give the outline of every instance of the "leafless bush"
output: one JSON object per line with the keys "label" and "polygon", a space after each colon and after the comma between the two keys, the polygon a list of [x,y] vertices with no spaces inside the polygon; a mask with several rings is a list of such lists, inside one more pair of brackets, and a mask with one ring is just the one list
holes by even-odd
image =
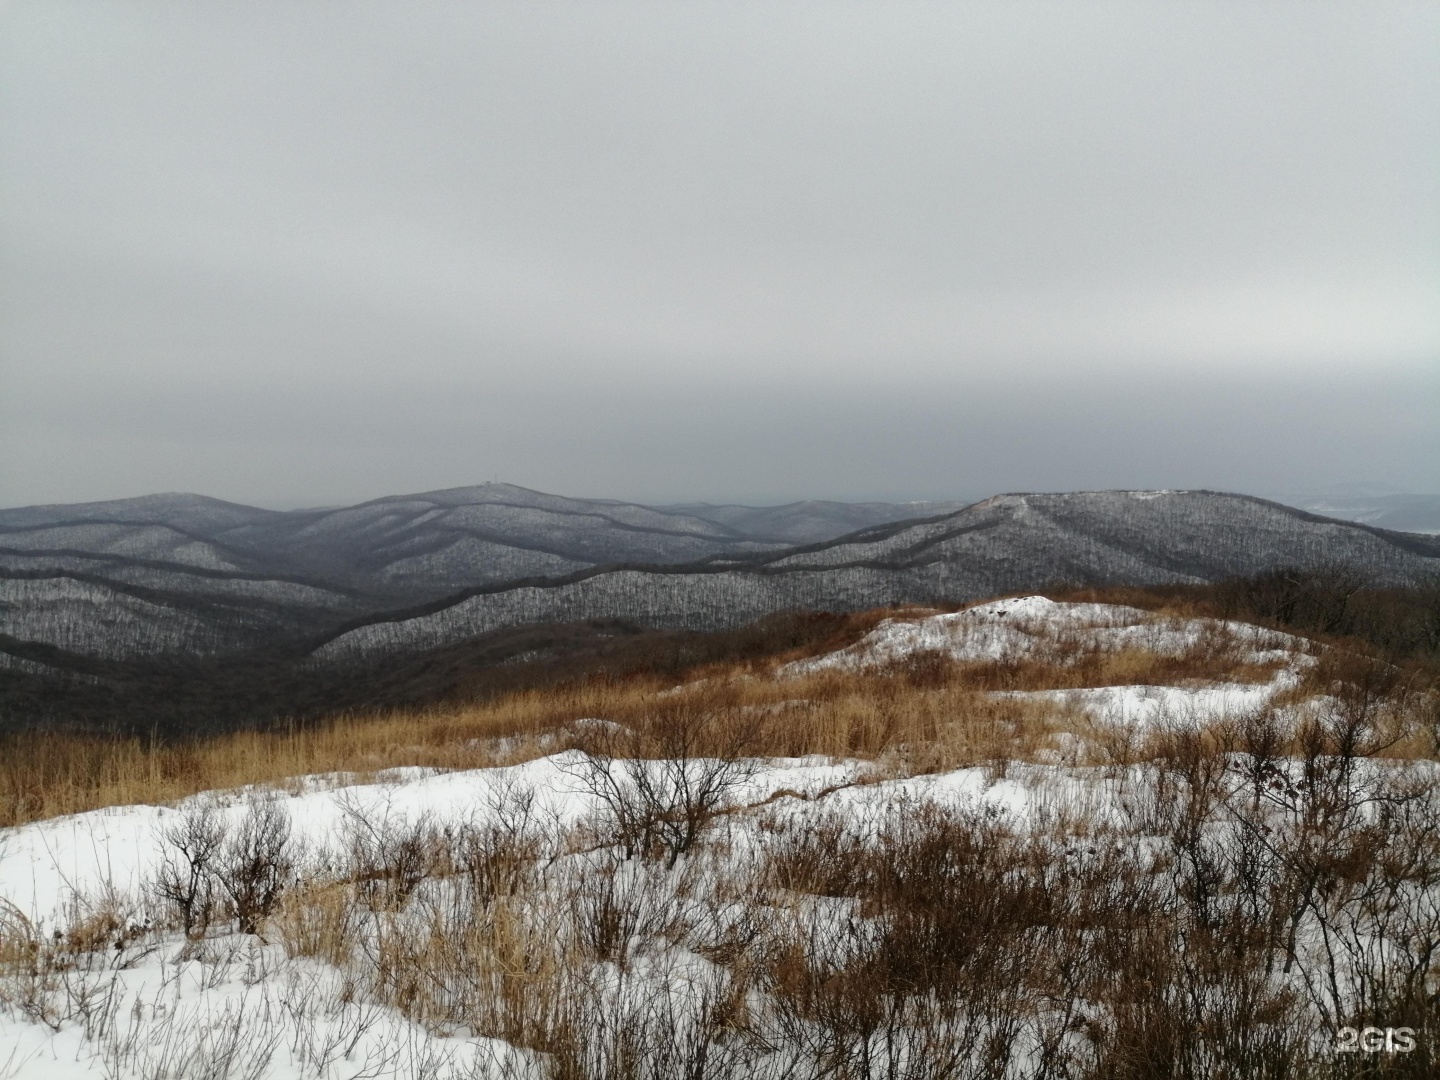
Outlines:
{"label": "leafless bush", "polygon": [[583,955],[598,963],[613,964],[623,972],[629,969],[635,949],[644,945],[664,947],[679,931],[681,922],[672,871],[653,872],[644,865],[599,852],[565,883],[574,938]]}
{"label": "leafless bush", "polygon": [[1296,567],[1281,568],[1249,578],[1232,580],[1221,585],[1217,590],[1223,608],[1228,614],[1264,619],[1305,630],[1326,633],[1343,633],[1349,629],[1352,617],[1351,604],[1354,597],[1367,587],[1368,581],[1364,574],[1342,563],[1331,566],[1303,568]]}
{"label": "leafless bush", "polygon": [[160,899],[174,910],[187,937],[203,936],[213,917],[219,889],[215,874],[227,837],[226,822],[215,806],[207,802],[187,809],[178,821],[173,821],[159,832],[164,851],[155,879],[155,887]]}
{"label": "leafless bush", "polygon": [[481,818],[446,833],[451,868],[464,876],[469,886],[473,904],[482,905],[495,899],[515,895],[530,884],[535,866],[541,858],[558,850],[561,830],[556,822],[542,814],[537,807],[535,789],[512,782],[491,784],[482,800]]}
{"label": "leafless bush", "polygon": [[724,967],[682,971],[663,966],[643,974],[598,970],[568,986],[561,1020],[549,1056],[547,1076],[559,1080],[669,1080],[674,1077],[689,1080],[764,1080],[797,1075],[794,1063],[786,1063],[753,1026],[746,985]]}
{"label": "leafless bush", "polygon": [[627,858],[663,856],[669,868],[690,851],[717,815],[730,806],[736,791],[754,774],[755,761],[745,756],[755,740],[758,721],[718,723],[714,714],[691,708],[677,708],[637,729],[602,723],[588,727],[577,741],[585,756],[564,769],[581,790],[595,799],[602,809],[602,835],[623,849]]}
{"label": "leafless bush", "polygon": [[272,1028],[266,1017],[268,1009],[261,1011],[252,1001],[229,1001],[216,1013],[200,1007],[180,1008],[147,1022],[138,1013],[130,1017],[127,1025],[114,1027],[100,1043],[100,1066],[106,1079],[133,1076],[195,1080],[259,1080],[267,1073],[274,1050]]}
{"label": "leafless bush", "polygon": [[384,1006],[373,998],[363,995],[349,976],[336,980],[314,969],[303,972],[292,970],[287,974],[280,1004],[289,1022],[291,1057],[306,1074],[321,1077],[335,1075],[340,1061],[354,1062],[349,1070],[354,1077],[396,1075],[393,1067],[402,1049],[390,1039],[380,1038],[377,1045],[366,1047],[362,1065],[355,1061],[357,1050],[372,1032],[377,1031],[385,1013]]}
{"label": "leafless bush", "polygon": [[275,910],[284,891],[294,877],[296,852],[288,813],[277,798],[258,796],[251,799],[247,812],[223,845],[218,861],[219,881],[227,896],[241,933],[258,934],[262,924]]}
{"label": "leafless bush", "polygon": [[1045,920],[1047,898],[1030,876],[1013,872],[1021,850],[995,817],[966,815],[921,805],[892,816],[871,839],[833,819],[778,846],[768,872],[774,881],[830,894],[795,906],[792,917],[779,923],[770,944],[764,979],[774,1001],[776,1030],[820,1075],[914,1077],[1001,1075],[1015,1052],[1023,1015],[1025,987],[1041,968],[1035,927]]}
{"label": "leafless bush", "polygon": [[396,910],[403,907],[415,889],[434,869],[442,851],[441,836],[424,813],[414,820],[392,817],[388,809],[377,817],[342,795],[338,801],[345,815],[344,824],[350,876],[357,884],[360,899],[373,910]]}

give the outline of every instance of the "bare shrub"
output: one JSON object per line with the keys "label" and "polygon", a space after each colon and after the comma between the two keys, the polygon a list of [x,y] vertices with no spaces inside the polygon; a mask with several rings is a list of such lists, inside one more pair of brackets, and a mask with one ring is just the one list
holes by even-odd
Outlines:
{"label": "bare shrub", "polygon": [[601,834],[623,848],[627,858],[663,856],[670,867],[692,849],[710,823],[730,805],[736,792],[754,773],[755,761],[745,756],[754,743],[758,720],[719,722],[714,714],[696,708],[676,707],[638,729],[607,723],[588,726],[577,740],[585,756],[564,769],[581,790],[596,799],[602,809]]}
{"label": "bare shrub", "polygon": [[472,904],[483,905],[500,898],[516,895],[531,885],[535,866],[545,853],[558,849],[560,829],[555,821],[542,815],[537,808],[535,789],[510,781],[491,784],[482,800],[483,818],[447,833],[450,869],[463,875],[469,886]]}
{"label": "bare shrub", "polygon": [[1344,565],[1307,568],[1293,567],[1281,568],[1249,578],[1230,580],[1218,589],[1221,604],[1228,613],[1262,619],[1305,630],[1331,634],[1348,632],[1352,618],[1352,599],[1367,587],[1367,579],[1362,573]]}
{"label": "bare shrub", "polygon": [[203,936],[213,917],[219,890],[215,876],[227,836],[225,820],[213,804],[208,802],[188,808],[178,821],[173,821],[160,831],[164,851],[154,882],[159,898],[172,909],[188,937]]}
{"label": "bare shrub", "polygon": [[746,984],[725,968],[677,971],[664,966],[643,975],[597,971],[569,985],[549,1056],[549,1075],[558,1080],[672,1080],[752,1080],[805,1075],[796,1062],[785,1062],[753,1026]]}
{"label": "bare shrub", "polygon": [[766,875],[771,886],[785,890],[829,897],[857,897],[868,871],[871,850],[856,822],[834,814],[823,814],[801,823],[779,821],[766,830]]}
{"label": "bare shrub", "polygon": [[131,1015],[126,1026],[115,1026],[101,1042],[99,1058],[106,1077],[133,1076],[203,1080],[260,1080],[267,1073],[275,1048],[268,1018],[252,1001],[227,1001],[217,1013],[198,1007],[180,1007],[146,1023],[138,1012]]}
{"label": "bare shrub", "polygon": [[1188,1053],[1223,1062],[1246,1075],[1274,1075],[1332,1050],[1336,1031],[1350,1025],[1410,1026],[1422,1033],[1418,1052],[1390,1063],[1395,1075],[1427,1075],[1432,1064],[1425,1034],[1437,1029],[1440,934],[1440,819],[1430,774],[1417,766],[1375,759],[1391,738],[1376,720],[1375,697],[1362,691],[1310,720],[1292,737],[1268,717],[1256,717],[1239,729],[1236,749],[1205,747],[1198,736],[1174,737],[1161,780],[1159,810],[1168,836],[1171,919],[1183,934],[1174,961],[1192,1001],[1190,1020],[1204,1037]]}
{"label": "bare shrub", "polygon": [[288,812],[276,797],[255,796],[251,799],[246,814],[224,844],[218,862],[218,878],[242,933],[258,934],[263,923],[275,910],[284,891],[293,879],[296,853]]}
{"label": "bare shrub", "polygon": [[[1030,876],[1013,872],[1019,849],[996,817],[958,813],[923,804],[890,816],[871,840],[832,822],[781,847],[769,872],[776,881],[821,888],[832,897],[796,907],[792,918],[778,924],[763,977],[773,999],[777,1032],[807,1060],[817,1063],[817,1075],[923,1077],[982,1075],[1011,1059],[1019,1033],[1025,988],[1041,967],[1036,935],[1026,931],[1043,921],[1047,899]],[[849,867],[841,873],[825,872],[827,858]]]}
{"label": "bare shrub", "polygon": [[441,837],[426,814],[412,820],[393,818],[388,809],[373,821],[373,815],[342,795],[338,801],[344,813],[344,830],[351,879],[357,883],[359,899],[373,910],[396,910],[403,907],[417,886],[432,872],[442,854]]}
{"label": "bare shrub", "polygon": [[635,950],[646,947],[653,949],[680,935],[682,922],[674,875],[670,870],[658,871],[642,863],[620,859],[607,851],[592,854],[583,866],[564,882],[574,939],[582,955],[595,962],[613,965],[623,972],[629,971]]}
{"label": "bare shrub", "polygon": [[1271,732],[1250,732],[1239,763],[1245,797],[1225,804],[1241,842],[1255,849],[1277,880],[1272,913],[1286,974],[1294,971],[1326,1032],[1378,1018],[1403,1016],[1407,1025],[1426,1032],[1437,1029],[1435,990],[1440,987],[1440,814],[1434,801],[1433,778],[1408,766],[1374,760],[1393,738],[1380,716],[1383,697],[1373,694],[1362,682],[1336,698],[1333,710],[1311,718],[1295,736],[1299,752],[1294,758],[1279,756]]}

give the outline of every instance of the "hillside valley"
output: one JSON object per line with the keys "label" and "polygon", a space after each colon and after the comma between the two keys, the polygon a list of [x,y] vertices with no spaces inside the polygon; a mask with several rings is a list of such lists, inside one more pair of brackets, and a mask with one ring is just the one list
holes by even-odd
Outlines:
{"label": "hillside valley", "polygon": [[1348,1025],[1372,1019],[1368,995],[1383,995],[1395,1048],[1384,1076],[1433,1076],[1440,819],[1435,684],[1358,644],[1207,614],[1204,595],[1130,589],[1069,600],[1014,595],[949,610],[910,606],[836,617],[667,666],[459,702],[177,741],[43,734],[11,736],[0,762],[0,1045],[13,1080],[205,1076],[234,1080],[424,1076],[437,1080],[612,1080],[616,1076],[789,1080],[892,1079],[1140,1080],[1155,1075],[1148,1058],[1121,1072],[1138,1038],[1195,1075],[1331,1077]]}
{"label": "hillside valley", "polygon": [[[154,724],[230,723],[421,694],[477,668],[494,671],[579,651],[598,660],[650,636],[730,631],[783,612],[851,612],[902,604],[952,605],[1009,592],[1057,587],[1196,586],[1290,568],[1338,572],[1369,588],[1424,585],[1440,574],[1440,538],[1339,521],[1247,496],[1187,491],[1001,495],[972,505],[803,503],[775,508],[685,506],[654,508],[614,501],[568,499],[497,483],[320,510],[268,511],[186,494],[0,511],[0,715],[5,723],[133,723],[144,708]],[[848,528],[919,509],[935,513]]]}

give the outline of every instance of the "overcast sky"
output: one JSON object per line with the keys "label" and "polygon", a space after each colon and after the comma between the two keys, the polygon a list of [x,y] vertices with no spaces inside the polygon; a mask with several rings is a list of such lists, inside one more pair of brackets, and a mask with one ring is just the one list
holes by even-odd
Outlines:
{"label": "overcast sky", "polygon": [[0,1],[0,506],[189,490],[271,507],[322,504],[498,479],[565,494],[666,501],[977,497],[1004,490],[1198,486],[1273,494],[1362,481],[1440,491],[1440,3],[757,3],[84,3]]}

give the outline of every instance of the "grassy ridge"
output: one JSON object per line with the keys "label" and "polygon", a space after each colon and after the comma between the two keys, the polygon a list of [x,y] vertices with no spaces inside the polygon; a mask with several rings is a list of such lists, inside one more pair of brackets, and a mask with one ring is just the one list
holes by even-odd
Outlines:
{"label": "grassy ridge", "polygon": [[[892,760],[898,769],[929,771],[1003,759],[1090,760],[1152,752],[1137,744],[1117,749],[1117,732],[1097,732],[1087,719],[1044,699],[995,697],[993,691],[1029,691],[1132,684],[1179,685],[1195,681],[1264,682],[1274,669],[1247,659],[1247,649],[1225,632],[1210,633],[1179,656],[1136,649],[1098,650],[1079,640],[1056,640],[1052,652],[1018,660],[960,663],[925,653],[872,672],[831,671],[777,681],[769,676],[784,662],[852,644],[886,616],[922,614],[909,609],[847,616],[781,616],[724,635],[637,635],[617,648],[577,657],[562,651],[545,660],[449,673],[452,699],[416,706],[347,713],[183,740],[21,731],[0,737],[0,826],[117,804],[167,802],[202,790],[284,782],[288,778],[331,771],[366,775],[391,767],[473,768],[513,762],[570,744],[574,720],[598,716],[644,730],[681,711],[715,717],[717,730],[746,725],[747,752],[762,756],[828,755]],[[1342,687],[1403,702],[1408,730],[1385,749],[1394,756],[1426,756],[1434,749],[1433,688],[1436,684],[1434,654],[1419,647],[1429,596],[1388,593],[1348,600],[1356,615],[1341,629],[1380,629],[1362,638],[1311,631],[1343,647],[1322,655],[1290,696],[1294,700]],[[1054,598],[1131,604],[1167,618],[1243,615],[1294,630],[1331,608],[1290,604],[1288,621],[1258,614],[1243,588],[1233,586],[1190,589],[1091,591],[1053,594]],[[1412,632],[1406,637],[1376,612],[1408,611]],[[1275,585],[1250,586],[1264,598]]]}

